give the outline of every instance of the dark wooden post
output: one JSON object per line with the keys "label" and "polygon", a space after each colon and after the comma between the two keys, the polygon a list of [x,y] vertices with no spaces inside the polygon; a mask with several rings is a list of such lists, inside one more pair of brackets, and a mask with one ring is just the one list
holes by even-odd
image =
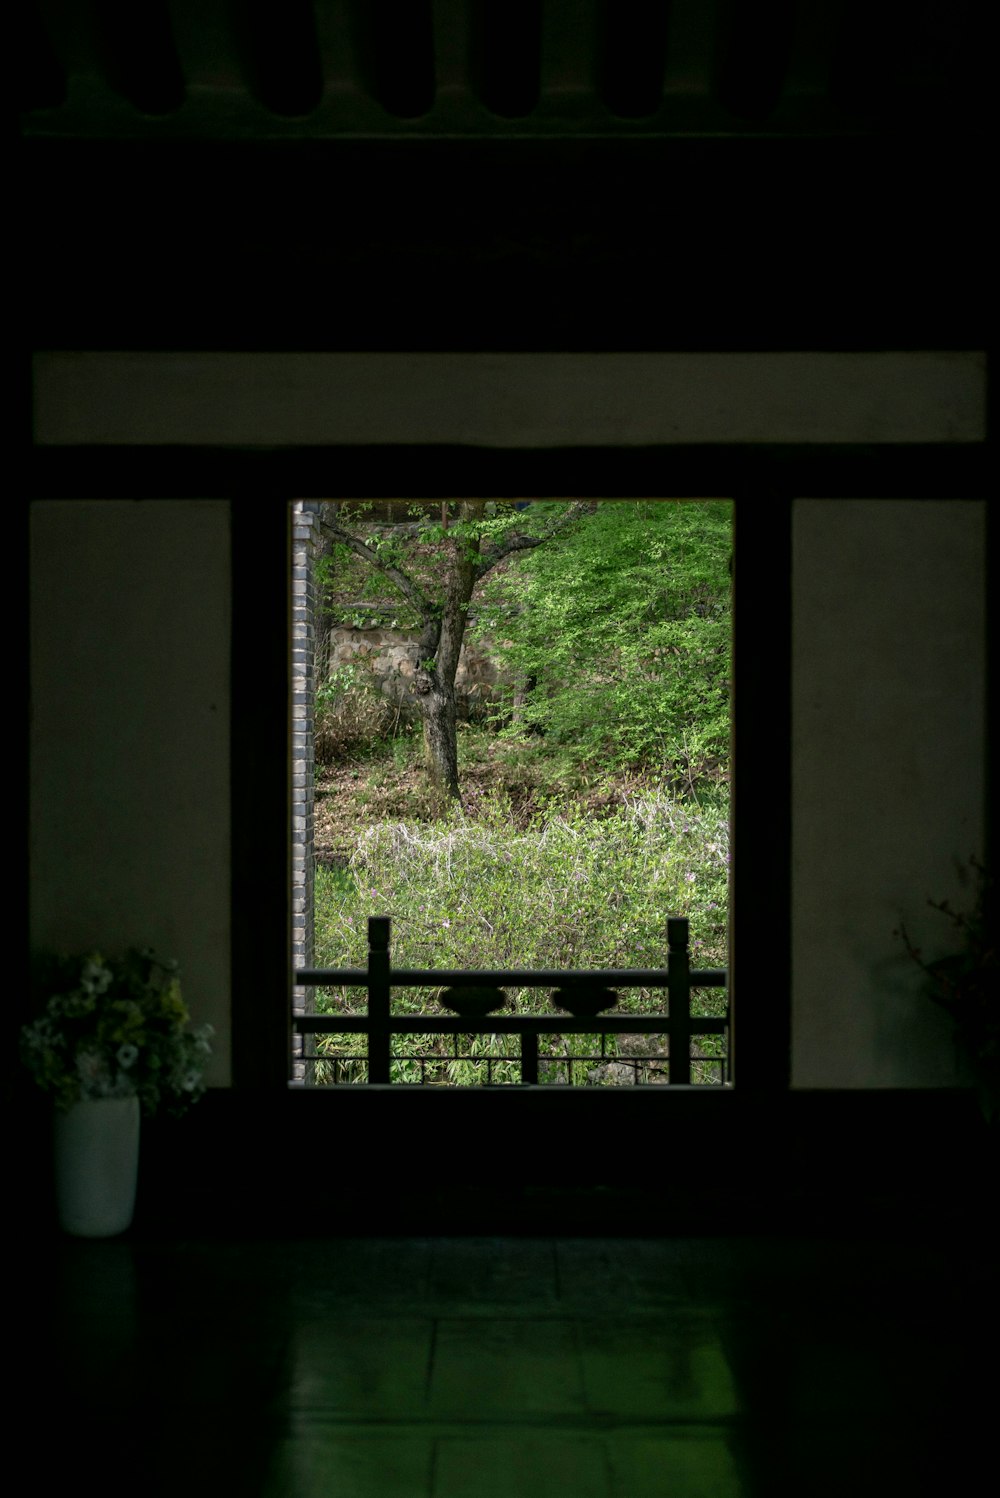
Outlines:
{"label": "dark wooden post", "polygon": [[391,1079],[390,1023],[390,955],[389,948],[391,923],[389,917],[370,917],[368,921],[368,1018],[369,1022],[368,1043],[368,1083],[389,1083]]}

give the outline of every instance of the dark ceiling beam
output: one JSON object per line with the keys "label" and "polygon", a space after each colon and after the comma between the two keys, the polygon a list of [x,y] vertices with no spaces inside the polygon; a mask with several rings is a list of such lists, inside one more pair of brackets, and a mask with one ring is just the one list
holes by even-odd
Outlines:
{"label": "dark ceiling beam", "polygon": [[991,492],[993,465],[985,443],[852,446],[740,445],[525,449],[426,445],[245,448],[121,446],[34,447],[24,481],[30,498],[173,498],[242,493],[329,494],[332,480],[339,494],[435,500],[443,496],[573,495],[579,497],[637,497],[757,495],[764,507],[775,494],[838,499],[871,497],[937,500],[946,493],[977,497]]}
{"label": "dark ceiling beam", "polygon": [[245,90],[243,62],[233,24],[233,0],[168,0],[175,43],[185,75],[193,91],[231,93]]}
{"label": "dark ceiling beam", "polygon": [[[167,0],[62,0],[37,0],[37,15],[60,67],[69,75],[100,82],[143,115],[164,116],[176,111],[185,99],[185,82],[173,37]],[[21,0],[22,5],[33,4],[35,0]]]}
{"label": "dark ceiling beam", "polygon": [[78,347],[218,347],[389,348],[718,348],[983,347],[983,288],[989,271],[988,205],[975,152],[909,150],[906,141],[415,142],[168,143],[41,141],[26,142],[21,161],[33,199],[21,229],[39,346]]}
{"label": "dark ceiling beam", "polygon": [[33,6],[26,6],[17,12],[21,63],[19,71],[20,106],[23,111],[58,108],[65,100],[67,83],[65,68],[60,61],[44,21],[38,9]]}
{"label": "dark ceiling beam", "polygon": [[979,0],[949,0],[945,3],[915,6],[908,0],[844,0],[842,24],[833,50],[830,91],[835,107],[867,129],[933,134],[945,129],[985,128],[987,102],[992,102],[992,89],[985,72],[994,50],[986,42],[986,17],[990,10]]}
{"label": "dark ceiling beam", "polygon": [[537,108],[540,95],[542,24],[542,0],[475,0],[472,9],[472,71],[475,89],[484,107],[500,118],[527,117]]}
{"label": "dark ceiling beam", "polygon": [[244,77],[252,94],[270,112],[281,117],[300,118],[312,114],[322,100],[324,81],[313,0],[282,0],[278,5],[272,0],[231,0],[229,11],[234,38]]}
{"label": "dark ceiling beam", "polygon": [[719,14],[717,93],[722,104],[733,116],[760,124],[770,119],[781,97],[791,54],[798,0],[720,0]]}
{"label": "dark ceiling beam", "polygon": [[350,0],[352,33],[361,76],[367,90],[389,114],[402,119],[418,118],[429,113],[434,103],[436,88],[433,13],[432,0]]}
{"label": "dark ceiling beam", "polygon": [[664,75],[671,8],[670,0],[600,0],[599,10],[600,22],[597,68],[599,93],[606,107],[619,118],[636,119],[657,114],[663,103]]}

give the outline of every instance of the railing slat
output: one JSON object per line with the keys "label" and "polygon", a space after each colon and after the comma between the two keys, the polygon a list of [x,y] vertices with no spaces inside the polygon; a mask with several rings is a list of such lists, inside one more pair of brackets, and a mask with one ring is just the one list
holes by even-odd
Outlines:
{"label": "railing slat", "polygon": [[[393,967],[391,974],[392,987],[442,987],[458,984],[510,987],[559,987],[570,977],[575,981],[600,983],[606,986],[668,988],[669,969],[609,969],[537,970],[505,969],[483,970],[459,969],[414,969]],[[348,986],[367,987],[368,969],[321,969],[312,968],[295,971],[296,986]],[[690,982],[692,987],[727,987],[727,969],[691,969]]]}
{"label": "railing slat", "polygon": [[368,978],[369,1058],[368,1069],[369,1081],[375,1083],[391,1081],[391,989],[389,948],[390,920],[386,917],[370,917],[368,921],[369,959]]}
{"label": "railing slat", "polygon": [[689,1085],[691,1077],[690,1038],[690,979],[688,945],[688,922],[686,918],[668,918],[668,981],[669,1023],[669,1082],[678,1085]]}
{"label": "railing slat", "polygon": [[521,1033],[521,1076],[522,1084],[534,1085],[538,1084],[538,1060],[539,1052],[537,1031],[530,1030]]}
{"label": "railing slat", "polygon": [[[671,1023],[668,1015],[618,1015],[606,1012],[594,1017],[579,1018],[550,1011],[544,1015],[524,1015],[514,1016],[491,1014],[482,1019],[474,1020],[452,1014],[392,1016],[391,1033],[431,1034],[440,1033],[497,1034],[670,1034]],[[364,1033],[370,1028],[367,1016],[355,1014],[293,1016],[293,1026],[297,1033]],[[688,1028],[691,1035],[724,1033],[730,1023],[727,1017],[697,1016],[692,1018]]]}

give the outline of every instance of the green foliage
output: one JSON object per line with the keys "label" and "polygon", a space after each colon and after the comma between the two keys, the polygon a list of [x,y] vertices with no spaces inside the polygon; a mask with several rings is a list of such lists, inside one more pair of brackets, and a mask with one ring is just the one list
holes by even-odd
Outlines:
{"label": "green foliage", "polygon": [[[446,527],[440,522],[440,507],[398,506],[398,518],[389,522],[372,519],[372,504],[340,504],[337,520],[375,553],[382,564],[400,569],[418,585],[431,608],[441,611],[447,587],[449,556],[457,549],[469,557],[482,554],[514,532],[538,537],[568,508],[565,502],[537,502],[528,509],[516,512],[513,501],[461,501]],[[333,542],[314,568],[324,612],[337,623],[361,628],[373,622],[372,613],[354,606],[361,604],[375,606],[379,621],[389,628],[410,629],[422,626],[421,614],[383,570],[341,543]],[[462,503],[477,513],[462,516]]]}
{"label": "green foliage", "polygon": [[418,612],[410,605],[384,573],[366,562],[346,546],[335,544],[315,563],[315,577],[323,611],[331,617],[335,624],[360,628],[368,627],[374,622],[372,614],[354,606],[364,604],[381,606],[384,612],[377,615],[377,622],[388,628],[410,629],[419,627],[422,621]]}
{"label": "green foliage", "polygon": [[[595,820],[582,805],[535,817],[523,831],[513,831],[506,804],[483,804],[475,821],[459,812],[433,825],[383,824],[361,833],[351,865],[352,885],[341,872],[316,871],[316,961],[323,966],[365,966],[367,915],[386,912],[393,917],[393,960],[396,965],[457,968],[666,966],[666,915],[687,915],[692,922],[692,959],[694,966],[725,966],[728,863],[728,823],[725,803],[703,808],[654,793],[631,798],[614,814]],[[516,1038],[464,1037],[464,1061],[448,1060],[447,1047],[415,1037],[399,1037],[398,1050],[412,1054],[420,1049],[440,1067],[442,1081],[485,1080],[474,1071],[490,1053],[509,1076],[493,1067],[493,1081],[520,1080],[516,1064],[502,1059],[516,1053]],[[622,992],[620,1013],[662,1012],[665,996],[641,990]],[[396,1012],[434,1012],[425,988],[394,992]],[[351,1012],[363,996],[349,991],[319,995],[320,1012]],[[509,995],[517,1013],[548,1009],[546,991],[525,990]],[[357,1053],[357,1038],[321,1039],[317,1050],[329,1059]],[[696,996],[696,1013],[723,1013],[725,1000],[720,990],[707,990]],[[558,1036],[547,1068],[553,1081],[567,1051]],[[400,1061],[396,1080],[405,1080],[417,1063]],[[593,1066],[575,1062],[579,1082]],[[703,1054],[718,1054],[707,1038]],[[617,1050],[612,1038],[607,1055],[613,1061]],[[574,1054],[584,1038],[573,1037]]]}
{"label": "green foliage", "polygon": [[315,694],[314,753],[317,764],[328,764],[369,753],[399,728],[400,712],[382,694],[378,677],[370,665],[362,661],[349,661],[334,671]]}
{"label": "green foliage", "polygon": [[595,758],[616,767],[654,764],[671,769],[675,785],[689,789],[722,776],[728,756],[729,714],[731,505],[726,501],[607,503],[552,543],[525,553],[500,573],[484,580],[474,633],[488,637],[511,680],[533,684],[505,731],[517,735],[532,729],[556,744],[573,745],[578,756]]}

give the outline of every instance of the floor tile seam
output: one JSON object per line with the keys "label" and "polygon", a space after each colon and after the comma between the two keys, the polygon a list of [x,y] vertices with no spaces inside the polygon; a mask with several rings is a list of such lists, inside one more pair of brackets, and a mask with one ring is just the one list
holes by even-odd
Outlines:
{"label": "floor tile seam", "polygon": [[[700,1321],[718,1319],[731,1311],[730,1307],[662,1303],[641,1307],[595,1309],[563,1300],[559,1304],[457,1302],[453,1298],[446,1302],[394,1307],[387,1304],[366,1308],[363,1314],[352,1310],[352,1305],[299,1308],[296,1314],[308,1319],[309,1314],[346,1325],[354,1325],[429,1320],[467,1320],[584,1321],[598,1324],[611,1323],[643,1326],[678,1317]],[[770,1324],[774,1319],[768,1312],[757,1310],[753,1319]]]}
{"label": "floor tile seam", "polygon": [[[433,1253],[464,1255],[530,1246],[540,1253],[554,1246],[561,1252],[596,1253],[655,1253],[678,1259],[712,1255],[728,1260],[740,1257],[820,1258],[845,1257],[883,1263],[903,1253],[933,1266],[944,1260],[964,1259],[970,1250],[955,1247],[948,1241],[921,1246],[916,1253],[910,1237],[849,1233],[735,1233],[667,1234],[647,1231],[609,1235],[545,1233],[454,1233],[435,1235],[380,1233],[321,1233],[247,1237],[196,1232],[179,1235],[134,1232],[130,1238],[100,1244],[98,1252],[105,1254],[127,1248],[147,1256],[170,1252],[199,1253],[220,1256],[245,1256],[247,1252],[286,1257],[297,1254],[316,1256],[336,1251],[366,1251],[423,1256]],[[48,1243],[55,1256],[72,1261],[91,1253],[95,1245],[59,1238]]]}
{"label": "floor tile seam", "polygon": [[[610,1414],[516,1414],[488,1417],[449,1413],[384,1417],[332,1412],[292,1412],[283,1422],[276,1422],[268,1432],[269,1441],[292,1441],[327,1436],[348,1439],[431,1439],[522,1438],[527,1434],[552,1434],[581,1439],[635,1441],[668,1439],[693,1440],[759,1441],[763,1438],[831,1439],[842,1433],[845,1417],[850,1419],[853,1440],[872,1435],[883,1441],[907,1442],[913,1435],[913,1417],[887,1417],[874,1413],[815,1412],[779,1410],[709,1417],[674,1416],[629,1418]],[[948,1435],[954,1425],[942,1421],[941,1434]],[[219,1439],[226,1439],[229,1433],[222,1431]]]}
{"label": "floor tile seam", "polygon": [[[670,1322],[677,1319],[701,1321],[721,1319],[715,1308],[657,1306],[642,1310],[610,1308],[600,1311],[570,1305],[550,1306],[457,1305],[453,1302],[446,1306],[410,1307],[396,1311],[385,1308],[358,1314],[346,1307],[342,1312],[330,1307],[322,1316],[323,1321],[346,1326],[402,1324],[432,1320],[445,1321],[471,1321],[582,1322],[600,1325],[611,1324],[641,1327]],[[761,1315],[755,1318],[770,1324],[773,1318]]]}
{"label": "floor tile seam", "polygon": [[[556,1298],[578,1286],[613,1285],[625,1294],[668,1293],[679,1298],[706,1293],[741,1296],[763,1294],[778,1297],[791,1291],[805,1294],[822,1293],[834,1276],[838,1294],[888,1295],[900,1299],[917,1290],[941,1291],[959,1300],[968,1294],[965,1284],[948,1277],[836,1272],[834,1265],[812,1273],[756,1273],[743,1266],[716,1270],[709,1266],[688,1266],[682,1271],[670,1269],[636,1272],[636,1267],[562,1264],[557,1278],[551,1266],[539,1265],[536,1273],[529,1264],[508,1277],[492,1276],[492,1286],[502,1293],[506,1286],[547,1285]],[[387,1295],[451,1293],[464,1278],[470,1293],[482,1293],[491,1276],[459,1272],[465,1266],[440,1266],[434,1274],[381,1274],[377,1265],[366,1274],[343,1273],[343,1265],[318,1266],[312,1273],[278,1278],[266,1267],[254,1273],[206,1275],[202,1267],[174,1274],[167,1266],[138,1266],[136,1293],[152,1280],[181,1294],[193,1283],[231,1294],[258,1289],[277,1296],[295,1296],[320,1291],[335,1280],[351,1292],[370,1293],[382,1279]],[[85,1276],[80,1284],[60,1286],[68,1293],[97,1298],[112,1285],[120,1287],[121,1275],[111,1277]],[[974,1284],[990,1284],[988,1271],[970,1276]]]}
{"label": "floor tile seam", "polygon": [[[380,1320],[395,1319],[409,1311],[415,1316],[454,1316],[459,1305],[462,1315],[571,1315],[575,1318],[602,1320],[612,1316],[641,1320],[669,1314],[686,1314],[702,1317],[724,1315],[750,1320],[796,1322],[803,1313],[814,1319],[840,1323],[845,1318],[867,1324],[876,1321],[892,1326],[914,1322],[912,1304],[888,1305],[874,1297],[870,1302],[818,1301],[808,1297],[794,1297],[802,1302],[798,1310],[788,1310],[788,1298],[762,1303],[759,1297],[742,1299],[727,1296],[666,1298],[594,1312],[583,1295],[579,1300],[565,1295],[558,1300],[464,1301],[453,1296],[434,1298],[415,1304],[412,1299],[376,1302],[366,1299],[364,1312],[355,1319]],[[322,1304],[301,1303],[292,1307],[294,1315],[348,1315],[357,1302],[351,1296],[341,1301],[328,1301]],[[947,1327],[958,1316],[977,1315],[976,1308],[960,1304],[921,1309],[921,1318]],[[191,1324],[204,1323],[203,1312],[190,1314]],[[96,1309],[89,1320],[103,1320],[105,1313]],[[288,1318],[276,1317],[276,1325]]]}
{"label": "floor tile seam", "polygon": [[[746,1414],[693,1417],[689,1415],[627,1417],[603,1412],[563,1413],[513,1412],[505,1415],[487,1416],[449,1412],[385,1416],[321,1410],[289,1411],[284,1439],[296,1439],[313,1431],[334,1431],[344,1434],[386,1433],[398,1437],[431,1433],[437,1436],[463,1436],[477,1432],[518,1434],[524,1431],[563,1431],[577,1436],[591,1434],[602,1437],[620,1435],[636,1438],[668,1432],[677,1435],[736,1434],[746,1425],[756,1430],[756,1415],[752,1420]],[[788,1421],[783,1417],[775,1422],[784,1428]]]}

